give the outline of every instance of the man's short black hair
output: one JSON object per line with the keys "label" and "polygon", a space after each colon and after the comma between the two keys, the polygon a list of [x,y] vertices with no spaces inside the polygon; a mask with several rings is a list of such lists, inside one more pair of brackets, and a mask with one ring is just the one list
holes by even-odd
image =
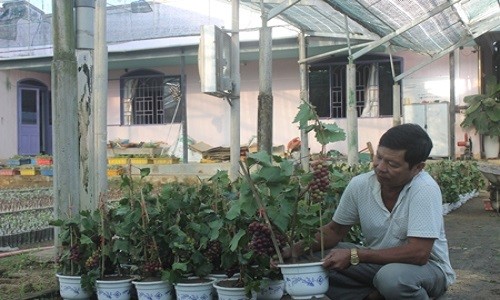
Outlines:
{"label": "man's short black hair", "polygon": [[421,162],[423,162],[428,158],[433,146],[432,141],[426,131],[420,126],[416,124],[406,123],[408,124],[402,124],[391,128],[380,137],[379,145],[394,150],[406,150],[404,160],[408,163],[410,168]]}

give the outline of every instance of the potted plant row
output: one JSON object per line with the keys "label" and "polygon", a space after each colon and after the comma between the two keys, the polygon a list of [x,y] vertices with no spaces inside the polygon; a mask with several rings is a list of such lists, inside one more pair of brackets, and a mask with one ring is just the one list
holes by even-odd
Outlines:
{"label": "potted plant row", "polygon": [[[279,257],[283,247],[289,247],[299,240],[310,242],[318,227],[330,217],[334,202],[326,197],[329,187],[326,182],[330,173],[328,163],[314,164],[313,172],[305,172],[292,161],[258,152],[250,155],[240,169],[246,175],[232,183],[225,172],[219,172],[207,181],[202,181],[198,184],[169,183],[159,192],[153,192],[153,187],[146,179],[151,169],[142,168],[138,179],[126,174],[121,176],[124,197],[112,205],[103,201],[95,213],[101,221],[97,222],[89,220],[89,213],[85,212],[78,223],[83,230],[90,225],[100,226],[91,233],[99,233],[97,237],[75,239],[81,244],[85,242],[93,247],[95,256],[84,256],[85,261],[100,262],[81,268],[82,281],[90,292],[97,287],[98,279],[125,269],[138,290],[139,299],[147,299],[148,294],[141,298],[139,283],[162,281],[164,297],[172,297],[172,286],[177,298],[191,297],[210,299],[216,292],[220,299],[230,299],[234,289],[243,294],[238,298],[249,298],[271,290],[268,283],[274,280],[282,280],[286,263]],[[335,124],[323,125],[318,119],[311,106],[305,104],[300,107],[296,120],[306,131],[314,131],[318,140],[323,144],[343,139],[346,135]],[[313,263],[321,271],[314,280],[314,285],[320,285],[322,289],[328,286],[327,276],[320,263]],[[297,279],[285,279],[286,288],[289,293],[294,290]],[[269,262],[273,256],[278,256],[281,268],[271,268]],[[203,293],[197,286],[196,296],[185,296],[199,283],[206,289]],[[67,247],[71,247],[70,234],[60,237]],[[60,262],[71,260],[71,256],[62,256]],[[324,290],[310,295],[317,296],[324,294]],[[65,226],[60,219],[55,226]]]}
{"label": "potted plant row", "polygon": [[[209,288],[208,293],[212,294],[215,279],[208,276],[216,269],[221,269],[223,264],[217,246],[222,244],[219,238],[229,239],[229,233],[222,233],[224,226],[222,215],[218,213],[214,198],[214,186],[207,183],[197,185],[171,184],[165,185],[161,193],[153,194],[151,184],[143,180],[150,172],[148,168],[140,169],[141,176],[138,181],[127,175],[122,176],[122,186],[125,195],[119,202],[111,204],[103,202],[95,212],[81,212],[78,217],[65,220],[61,219],[51,222],[52,225],[60,227],[61,233],[59,237],[62,244],[59,259],[59,277],[70,275],[80,275],[83,286],[79,292],[83,290],[100,295],[99,287],[100,279],[105,279],[105,275],[119,272],[131,276],[130,283],[135,285],[139,299],[150,299],[153,292],[149,291],[153,282],[159,282],[162,290],[154,292],[155,297],[163,295],[161,299],[169,299],[174,295],[173,286],[178,287],[180,294],[182,285],[193,285],[187,281],[195,277],[197,282],[205,281]],[[131,293],[131,289],[125,285],[119,293],[126,295]],[[234,264],[235,254],[226,260]],[[66,287],[61,282],[61,288]],[[223,202],[220,197],[217,201]]]}
{"label": "potted plant row", "polygon": [[77,215],[51,221],[50,224],[59,228],[58,240],[59,238],[58,254],[56,261],[58,268],[56,276],[59,278],[60,292],[61,296],[65,299],[89,299],[96,288],[97,280],[104,278],[104,274],[109,272],[113,267],[112,258],[109,245],[111,241],[110,231],[104,229],[108,228],[104,208],[101,204],[101,209],[93,211],[82,211]]}

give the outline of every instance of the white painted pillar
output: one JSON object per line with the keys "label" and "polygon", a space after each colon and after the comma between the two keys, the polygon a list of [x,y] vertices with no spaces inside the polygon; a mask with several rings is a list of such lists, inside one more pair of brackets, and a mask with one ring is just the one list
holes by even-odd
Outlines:
{"label": "white painted pillar", "polygon": [[347,106],[346,117],[347,115],[347,135],[348,157],[348,165],[355,165],[359,163],[358,142],[358,129],[356,103],[356,65],[350,61],[346,67],[346,76]]}
{"label": "white painted pillar", "polygon": [[240,146],[240,84],[241,80],[240,75],[240,52],[239,29],[239,0],[232,0],[232,23],[231,46],[231,68],[232,90],[230,98],[231,121],[230,136],[230,163],[231,165],[229,173],[231,181],[235,181],[239,176]]}

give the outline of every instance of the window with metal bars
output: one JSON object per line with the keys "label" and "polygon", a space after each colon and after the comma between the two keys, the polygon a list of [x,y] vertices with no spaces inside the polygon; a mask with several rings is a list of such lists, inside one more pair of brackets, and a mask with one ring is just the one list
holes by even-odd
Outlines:
{"label": "window with metal bars", "polygon": [[180,123],[182,114],[181,112],[182,106],[180,105],[182,100],[180,76],[165,76],[158,72],[146,70],[139,70],[127,74],[121,78],[121,109],[122,113],[121,118],[123,125],[137,125],[160,124]]}
{"label": "window with metal bars", "polygon": [[[373,57],[365,61],[356,62],[356,108],[358,117],[369,117],[392,116],[393,99],[392,94],[393,79],[390,63],[387,58]],[[346,60],[342,60],[338,59],[319,63],[312,65],[309,69],[309,101],[315,106],[319,117],[324,118],[345,118],[347,105],[346,82]],[[394,61],[396,75],[400,73],[402,61],[397,57]]]}

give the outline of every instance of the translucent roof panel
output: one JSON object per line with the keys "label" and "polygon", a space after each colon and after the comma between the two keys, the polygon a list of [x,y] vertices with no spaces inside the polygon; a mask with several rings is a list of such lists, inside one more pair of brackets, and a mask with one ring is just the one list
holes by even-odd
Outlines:
{"label": "translucent roof panel", "polygon": [[[496,0],[349,0],[311,0],[293,1],[263,0],[265,9],[270,11],[283,9],[283,2],[294,3],[277,16],[292,24],[307,34],[324,36],[328,32],[333,36],[342,34],[347,38],[347,31],[351,38],[356,38],[356,33],[360,33],[360,36],[373,38],[373,43],[387,43],[414,51],[434,55],[461,45],[489,31],[494,30],[500,26],[500,3]],[[246,5],[258,9],[260,5],[260,0],[240,0]],[[347,28],[345,21],[347,16]]]}
{"label": "translucent roof panel", "polygon": [[[390,44],[433,56],[445,52],[469,42],[487,32],[500,29],[500,5],[498,0],[295,0],[262,0],[262,8],[260,0],[241,0],[240,19],[241,40],[249,39],[258,40],[258,29],[261,25],[261,8],[270,18],[267,24],[273,28],[273,37],[279,32],[287,37],[295,36],[301,31],[307,35],[319,37],[335,45],[346,44],[349,39],[353,44],[370,42],[367,48]],[[231,28],[231,0],[107,0],[107,38],[110,46],[124,45],[124,43],[149,44],[151,48],[174,47],[181,44],[165,42],[165,40],[183,37],[193,37],[187,43],[196,43],[196,38],[199,34],[201,25],[216,25],[223,28]],[[0,60],[15,57],[50,56],[52,47],[51,23],[52,19],[52,0],[0,0]],[[123,48],[113,47],[110,51],[122,51]],[[356,53],[369,52],[365,49],[361,49]],[[152,41],[159,41],[153,45]]]}

